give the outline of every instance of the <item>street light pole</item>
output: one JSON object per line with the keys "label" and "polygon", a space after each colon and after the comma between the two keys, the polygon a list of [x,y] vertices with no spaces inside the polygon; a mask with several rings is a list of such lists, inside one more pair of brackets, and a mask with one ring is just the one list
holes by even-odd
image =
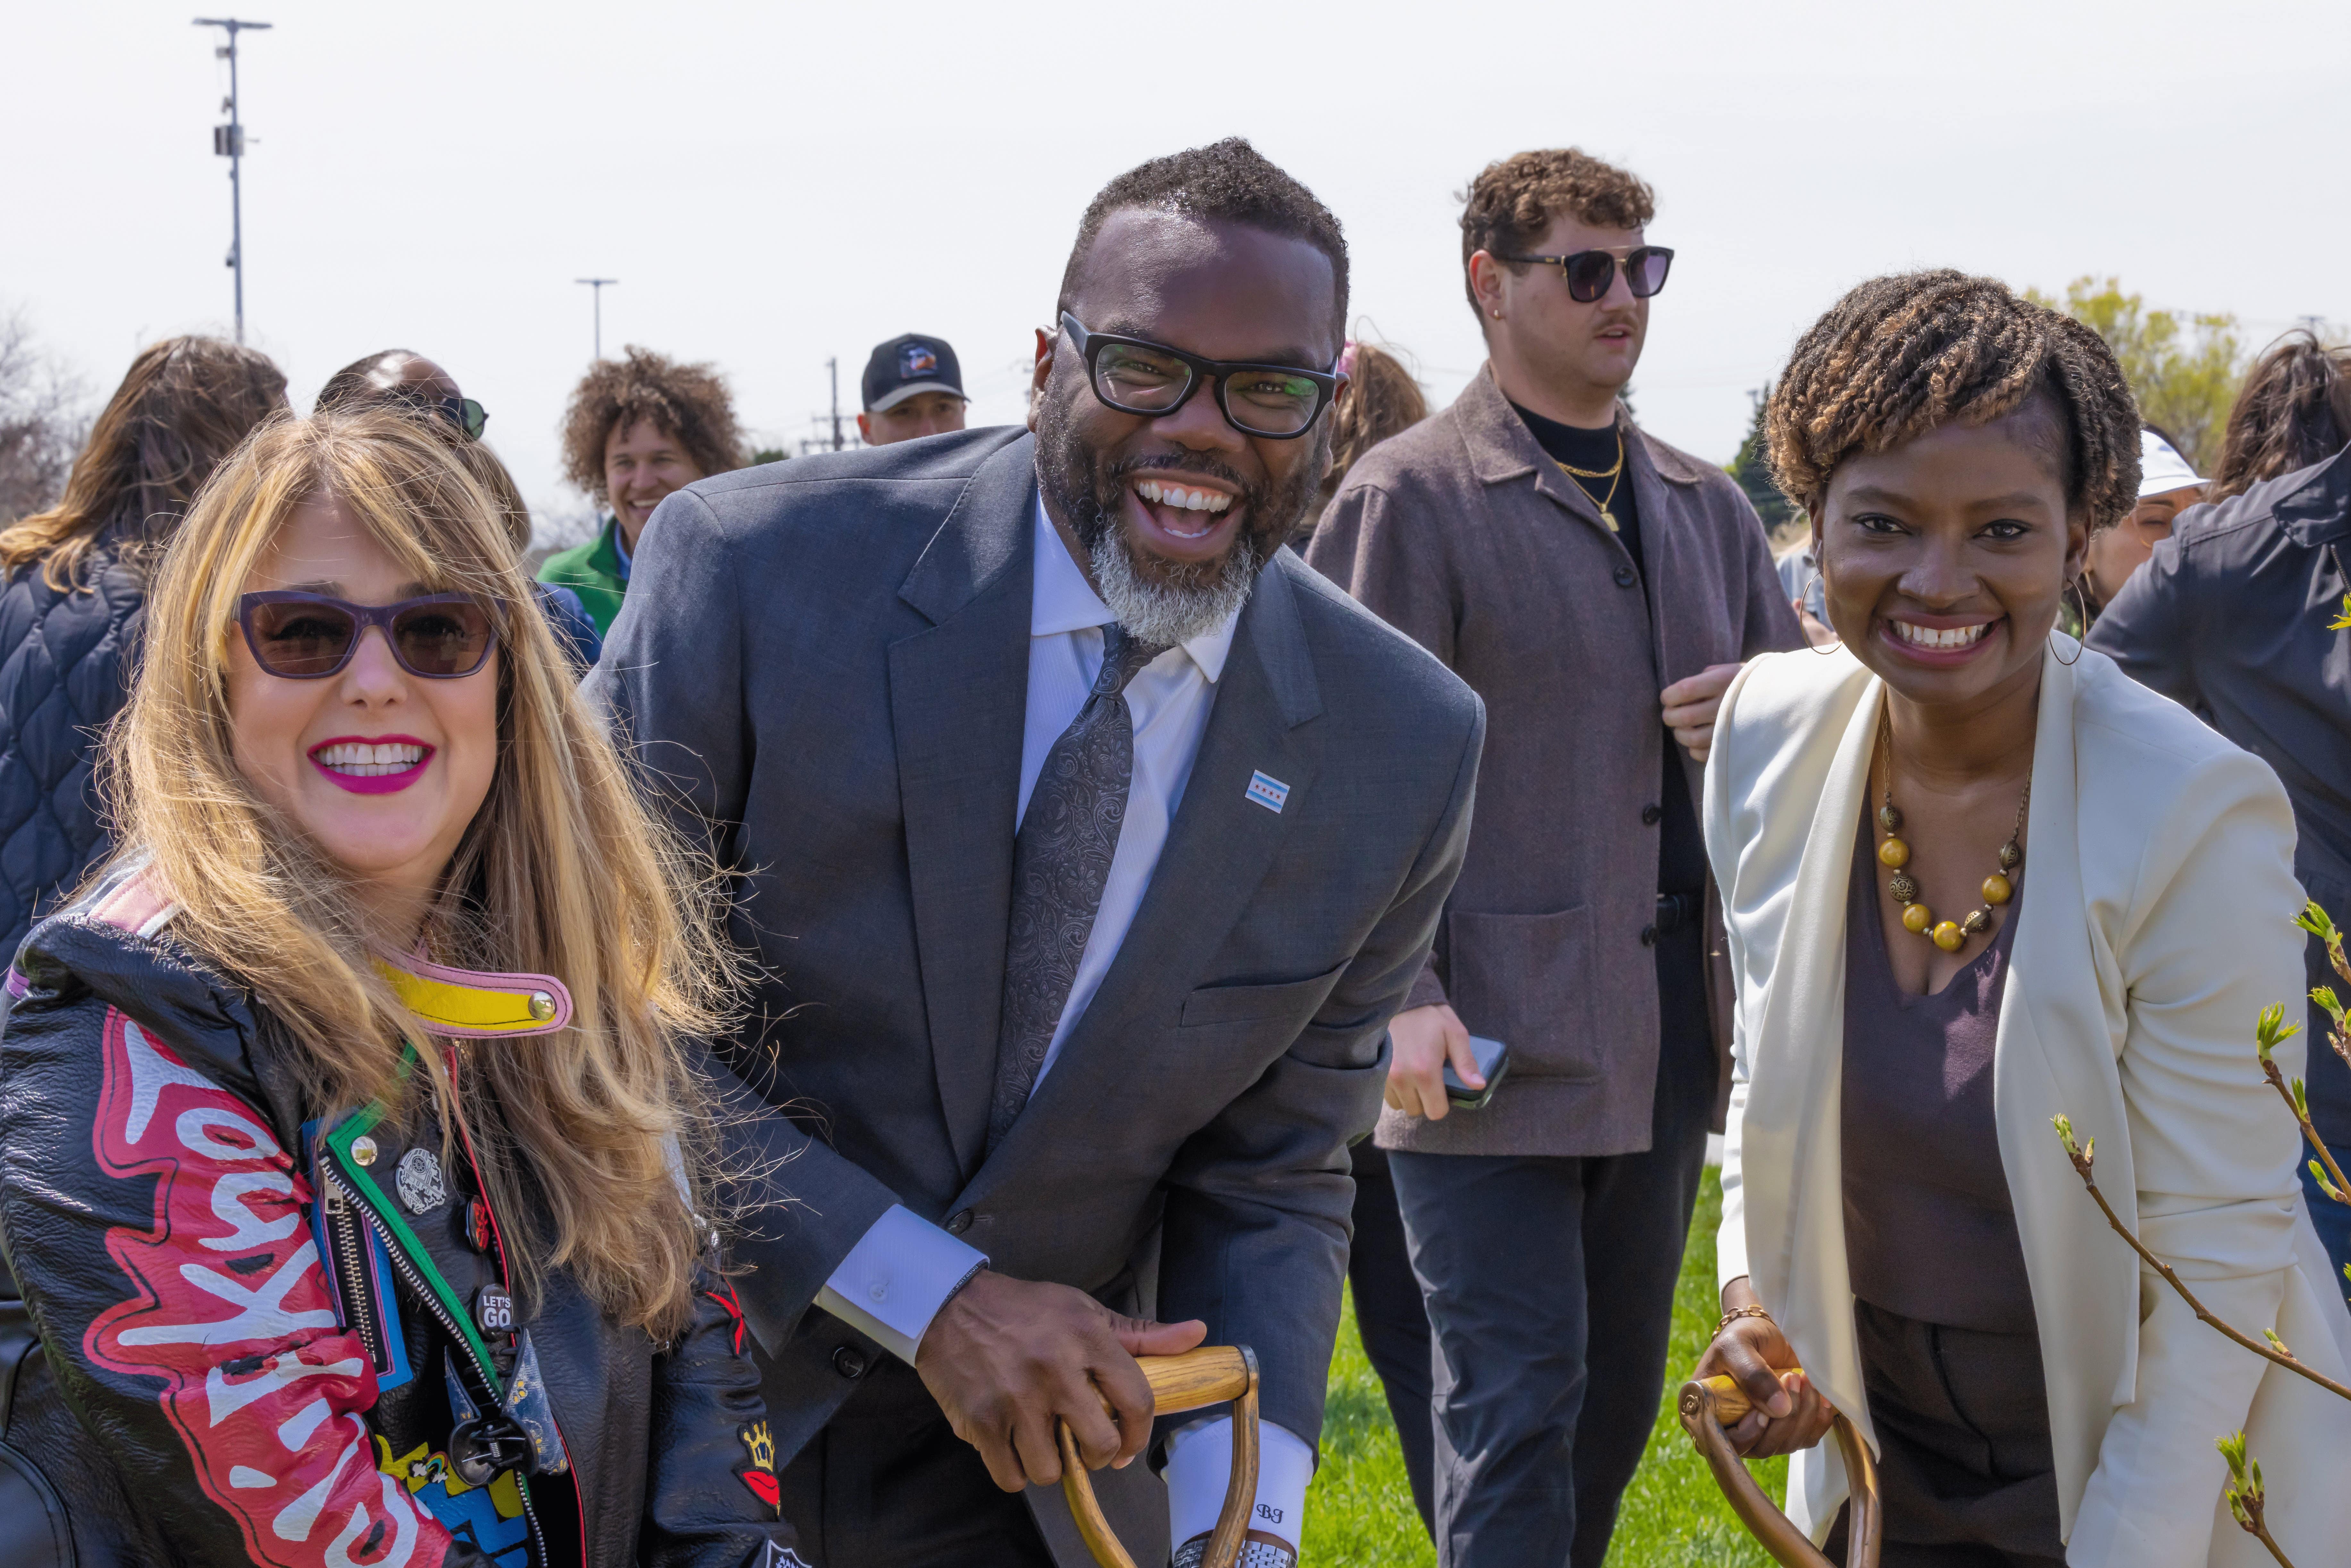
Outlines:
{"label": "street light pole", "polygon": [[844,443],[839,398],[837,358],[829,358],[827,362],[831,386],[831,450],[837,452],[842,450]]}
{"label": "street light pole", "polygon": [[575,284],[590,286],[594,303],[594,359],[601,361],[601,291],[602,287],[618,285],[618,279],[601,277],[575,278]]}
{"label": "street light pole", "polygon": [[214,128],[214,154],[229,157],[231,163],[233,235],[227,264],[234,272],[235,340],[244,343],[243,257],[241,219],[241,162],[245,141],[238,96],[238,33],[243,30],[269,30],[273,24],[230,18],[193,18],[193,26],[223,27],[228,38],[225,46],[216,47],[215,54],[229,62],[230,89],[224,106],[230,117],[228,124]]}

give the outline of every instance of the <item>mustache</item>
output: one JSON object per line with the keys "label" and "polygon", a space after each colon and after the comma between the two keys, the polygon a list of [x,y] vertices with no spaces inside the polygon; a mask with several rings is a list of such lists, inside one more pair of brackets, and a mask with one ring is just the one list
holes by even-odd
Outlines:
{"label": "mustache", "polygon": [[1224,462],[1206,454],[1186,455],[1152,454],[1119,460],[1103,471],[1105,484],[1115,486],[1139,473],[1181,470],[1231,485],[1245,500],[1263,486],[1250,483]]}

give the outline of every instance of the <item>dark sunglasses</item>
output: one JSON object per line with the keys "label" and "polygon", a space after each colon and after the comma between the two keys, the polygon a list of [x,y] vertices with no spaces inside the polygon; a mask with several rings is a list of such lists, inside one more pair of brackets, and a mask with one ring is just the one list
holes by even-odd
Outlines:
{"label": "dark sunglasses", "polygon": [[1139,339],[1088,331],[1072,315],[1064,312],[1060,323],[1085,364],[1094,395],[1108,407],[1144,417],[1163,417],[1176,413],[1204,382],[1214,380],[1217,404],[1228,424],[1244,434],[1282,440],[1305,434],[1347,378],[1335,372],[1259,363],[1216,361]]}
{"label": "dark sunglasses", "polygon": [[382,605],[360,605],[307,591],[279,591],[244,594],[239,602],[238,622],[256,664],[268,674],[287,679],[319,679],[338,674],[350,663],[367,627],[381,627],[397,663],[410,674],[423,678],[451,679],[470,675],[481,669],[498,640],[490,610],[475,599],[458,593],[434,594]]}
{"label": "dark sunglasses", "polygon": [[[1508,262],[1553,265],[1562,268],[1572,300],[1589,304],[1605,296],[1612,285],[1619,259],[1609,250],[1591,249],[1562,256],[1496,255],[1496,259]],[[1672,248],[1645,246],[1631,250],[1622,260],[1628,287],[1635,298],[1651,298],[1664,287],[1675,253]]]}
{"label": "dark sunglasses", "polygon": [[489,416],[484,406],[475,400],[459,396],[433,397],[421,387],[411,383],[390,389],[390,396],[398,401],[445,419],[469,440],[478,440],[483,434]]}

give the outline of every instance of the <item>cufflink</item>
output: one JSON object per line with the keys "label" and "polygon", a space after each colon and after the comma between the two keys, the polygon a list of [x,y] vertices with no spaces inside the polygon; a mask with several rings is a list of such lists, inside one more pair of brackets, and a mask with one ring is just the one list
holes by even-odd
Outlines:
{"label": "cufflink", "polygon": [[[1246,1533],[1235,1568],[1294,1568],[1299,1561],[1298,1553],[1286,1542],[1268,1533],[1253,1531]],[[1212,1537],[1208,1531],[1191,1538],[1176,1549],[1173,1560],[1173,1568],[1200,1568]]]}

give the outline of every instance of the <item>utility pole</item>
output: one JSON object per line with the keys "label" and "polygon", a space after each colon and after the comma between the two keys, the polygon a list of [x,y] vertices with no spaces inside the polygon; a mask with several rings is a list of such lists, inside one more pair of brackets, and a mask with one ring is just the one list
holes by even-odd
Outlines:
{"label": "utility pole", "polygon": [[607,277],[575,278],[575,284],[590,286],[594,302],[594,359],[601,361],[601,289],[606,286],[616,286],[620,280]]}
{"label": "utility pole", "polygon": [[230,18],[193,18],[193,26],[222,27],[226,32],[227,43],[215,48],[216,57],[225,58],[229,63],[230,88],[223,107],[229,116],[228,124],[213,128],[214,154],[228,157],[231,162],[233,238],[226,263],[234,271],[235,340],[244,343],[243,258],[241,220],[241,161],[245,147],[245,135],[240,115],[238,88],[238,33],[243,30],[269,30],[273,24]]}
{"label": "utility pole", "polygon": [[827,363],[831,383],[831,451],[842,451],[844,444],[839,399],[837,358],[829,358]]}

